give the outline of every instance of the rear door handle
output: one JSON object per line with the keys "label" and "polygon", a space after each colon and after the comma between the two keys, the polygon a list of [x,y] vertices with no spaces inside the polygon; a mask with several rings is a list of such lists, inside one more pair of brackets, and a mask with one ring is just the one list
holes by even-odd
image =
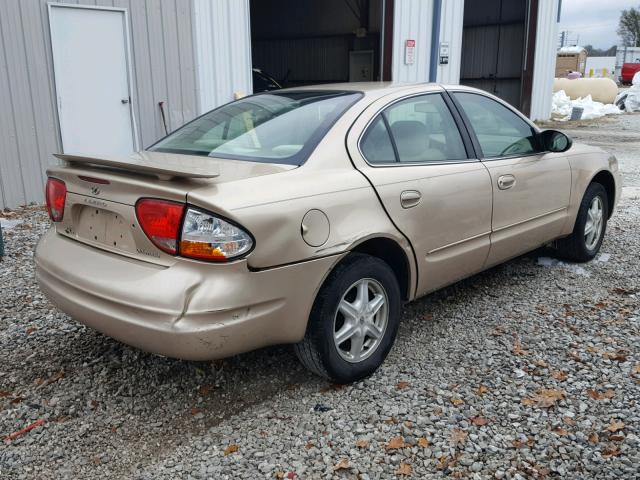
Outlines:
{"label": "rear door handle", "polygon": [[497,184],[499,189],[504,190],[508,189],[514,186],[516,182],[516,178],[512,175],[508,174],[507,175],[503,175],[498,178]]}
{"label": "rear door handle", "polygon": [[414,190],[408,190],[402,192],[400,196],[400,203],[403,208],[410,208],[415,206],[419,204],[421,199],[421,192]]}

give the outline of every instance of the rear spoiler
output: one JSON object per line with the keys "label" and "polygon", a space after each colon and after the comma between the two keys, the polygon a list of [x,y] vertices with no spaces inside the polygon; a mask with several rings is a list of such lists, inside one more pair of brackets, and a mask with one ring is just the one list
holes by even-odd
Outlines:
{"label": "rear spoiler", "polygon": [[141,173],[155,176],[161,180],[169,180],[175,177],[182,178],[213,178],[220,175],[219,167],[210,158],[190,155],[182,155],[143,151],[134,154],[128,157],[96,157],[68,154],[54,154],[54,156],[72,165],[96,166]]}

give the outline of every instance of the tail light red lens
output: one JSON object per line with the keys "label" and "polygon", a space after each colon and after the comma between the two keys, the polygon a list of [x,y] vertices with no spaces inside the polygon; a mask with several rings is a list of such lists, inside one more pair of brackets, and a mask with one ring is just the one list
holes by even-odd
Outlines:
{"label": "tail light red lens", "polygon": [[53,222],[59,222],[63,220],[66,197],[67,191],[65,183],[60,180],[48,177],[45,191],[46,203],[49,215]]}
{"label": "tail light red lens", "polygon": [[180,203],[163,200],[151,199],[140,199],[136,205],[136,214],[140,225],[146,235],[154,244],[158,248],[167,253],[174,255],[177,253],[177,244],[185,205]]}

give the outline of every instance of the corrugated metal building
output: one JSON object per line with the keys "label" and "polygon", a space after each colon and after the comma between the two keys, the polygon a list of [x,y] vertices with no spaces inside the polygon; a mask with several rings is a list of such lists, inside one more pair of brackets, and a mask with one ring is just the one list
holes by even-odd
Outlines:
{"label": "corrugated metal building", "polygon": [[483,88],[505,98],[536,120],[548,118],[553,78],[559,0],[78,0],[61,3],[44,0],[2,0],[0,7],[0,208],[41,201],[45,167],[55,162],[54,152],[122,153],[144,147],[203,112],[252,91],[252,67],[261,67],[287,86],[323,82],[367,80],[390,80],[405,82],[463,83]]}
{"label": "corrugated metal building", "polygon": [[[56,160],[51,153],[63,151],[61,137],[49,21],[49,13],[56,8],[53,2],[50,8],[46,0],[3,0],[0,9],[0,205],[10,207],[31,202],[41,202],[43,198],[44,170]],[[142,146],[154,142],[164,131],[158,103],[163,100],[168,107],[166,114],[169,128],[176,128],[194,117],[199,110],[193,36],[194,6],[189,0],[157,0],[153,1],[125,0],[87,1],[77,2],[95,8],[96,4],[112,8],[120,8],[127,13],[131,76],[132,112],[135,119],[134,146]],[[108,135],[109,126],[104,124],[104,134]]]}

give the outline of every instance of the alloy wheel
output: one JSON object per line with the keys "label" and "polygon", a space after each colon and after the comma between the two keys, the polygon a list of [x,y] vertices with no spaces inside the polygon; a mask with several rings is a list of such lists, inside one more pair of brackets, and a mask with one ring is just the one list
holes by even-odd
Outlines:
{"label": "alloy wheel", "polygon": [[382,341],[388,324],[389,302],[386,291],[378,281],[370,278],[366,278],[357,281],[348,288],[340,301],[334,318],[333,335],[335,347],[342,358],[351,363],[357,363],[367,358],[374,353]]}
{"label": "alloy wheel", "polygon": [[584,231],[585,245],[588,250],[592,250],[596,247],[601,236],[604,216],[602,199],[598,196],[595,196],[592,200],[589,208],[587,211],[587,218]]}

